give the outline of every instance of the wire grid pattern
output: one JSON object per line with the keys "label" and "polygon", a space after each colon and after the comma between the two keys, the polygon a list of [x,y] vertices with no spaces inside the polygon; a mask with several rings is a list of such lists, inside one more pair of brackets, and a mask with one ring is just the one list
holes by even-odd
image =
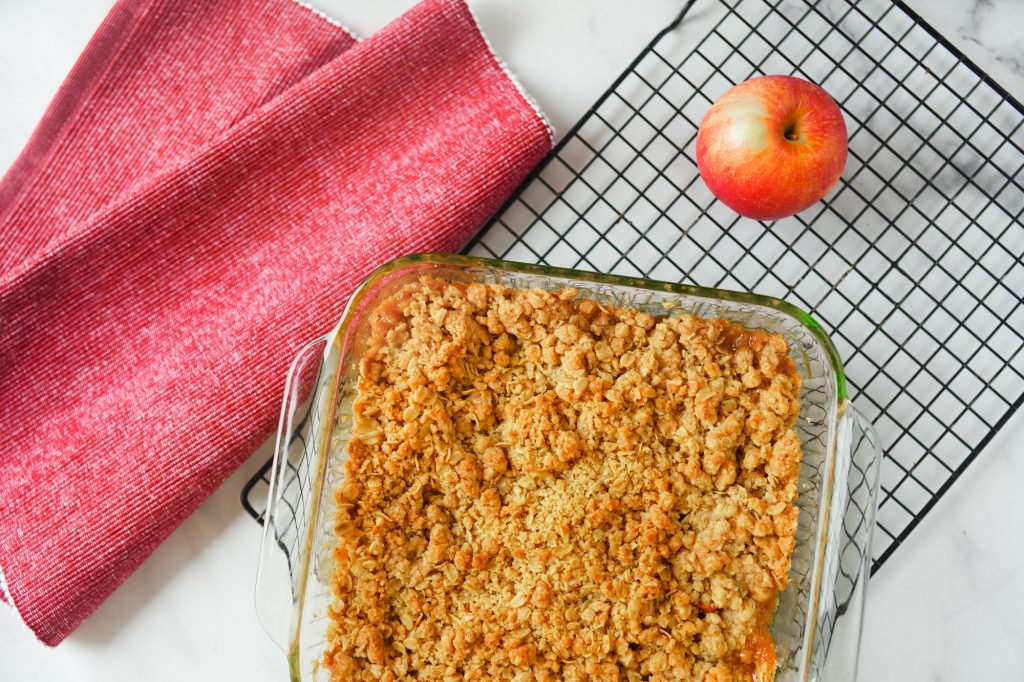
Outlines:
{"label": "wire grid pattern", "polygon": [[[700,32],[688,21],[659,35],[468,248],[471,254],[757,292],[787,300],[811,312],[827,328],[844,360],[853,399],[877,426],[885,453],[874,557],[877,570],[1022,401],[1024,386],[1023,290],[1024,122],[1021,106],[901,4],[885,0],[717,0],[687,5]],[[821,84],[842,107],[849,131],[849,159],[841,181],[824,201],[795,217],[768,224],[741,218],[714,198],[700,179],[693,156],[698,125],[709,105],[735,83],[766,73],[790,73]]]}
{"label": "wire grid pattern", "polygon": [[[886,453],[875,555],[876,570],[1022,401],[1022,310],[1024,234],[1019,221],[1024,205],[1021,106],[898,1],[730,1],[697,3],[683,27],[669,26],[635,61],[467,250],[476,254],[755,291],[791,300],[823,321],[844,358],[853,396],[878,426]],[[767,225],[737,218],[710,195],[698,177],[692,154],[697,125],[710,103],[731,85],[757,73],[795,73],[823,84],[844,108],[850,136],[850,157],[841,184],[826,201],[798,217]],[[245,510],[262,522],[271,467],[268,461],[241,491]],[[304,511],[303,482],[291,449],[306,442],[291,441],[288,478],[298,484],[294,504]],[[295,530],[286,528],[281,547],[296,546]],[[844,561],[845,571],[855,571],[856,561]]]}

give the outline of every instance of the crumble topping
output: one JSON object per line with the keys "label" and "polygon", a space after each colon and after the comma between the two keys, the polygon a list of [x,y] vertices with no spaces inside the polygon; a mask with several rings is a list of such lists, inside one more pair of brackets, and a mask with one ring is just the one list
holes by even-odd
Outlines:
{"label": "crumble topping", "polygon": [[335,682],[361,680],[661,680],[771,682],[775,668],[774,646],[767,626],[788,572],[794,541],[800,446],[791,426],[798,415],[799,380],[783,338],[728,322],[685,315],[666,318],[577,298],[577,291],[547,292],[424,278],[385,300],[373,314],[372,339],[361,361],[344,482],[337,491],[334,592],[324,663]]}

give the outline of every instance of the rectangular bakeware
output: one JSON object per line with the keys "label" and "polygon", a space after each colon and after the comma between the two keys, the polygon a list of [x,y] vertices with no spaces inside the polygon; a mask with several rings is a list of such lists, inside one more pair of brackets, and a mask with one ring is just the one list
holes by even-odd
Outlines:
{"label": "rectangular bakeware", "polygon": [[798,493],[799,520],[789,584],[782,594],[771,628],[776,641],[779,682],[854,680],[865,589],[870,569],[870,551],[881,458],[877,435],[849,401],[843,369],[833,344],[812,317],[788,303],[767,297],[626,277],[461,256],[426,254],[403,258],[379,268],[355,292],[334,331],[309,343],[294,361],[288,377],[270,485],[256,595],[259,618],[270,635],[287,653],[294,682],[329,679],[318,663],[325,646],[332,567],[334,491],[341,482],[351,428],[351,406],[360,357],[367,344],[369,314],[380,300],[425,274],[459,281],[496,283],[510,288],[579,289],[580,296],[611,305],[631,307],[657,315],[696,314],[706,318],[722,318],[785,336],[790,345],[792,358],[802,378],[800,417],[795,425],[803,450]]}

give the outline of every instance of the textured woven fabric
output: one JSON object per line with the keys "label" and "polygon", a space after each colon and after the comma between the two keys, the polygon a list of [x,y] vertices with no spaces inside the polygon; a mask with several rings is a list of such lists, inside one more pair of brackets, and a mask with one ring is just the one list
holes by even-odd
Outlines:
{"label": "textured woven fabric", "polygon": [[0,400],[6,445],[0,456],[0,568],[19,614],[43,642],[54,645],[68,635],[187,517],[274,428],[287,363],[304,341],[331,328],[353,287],[378,264],[408,252],[458,249],[550,149],[549,130],[491,53],[464,4],[455,0],[427,0],[363,43],[290,0],[121,0],[98,32],[0,189]]}

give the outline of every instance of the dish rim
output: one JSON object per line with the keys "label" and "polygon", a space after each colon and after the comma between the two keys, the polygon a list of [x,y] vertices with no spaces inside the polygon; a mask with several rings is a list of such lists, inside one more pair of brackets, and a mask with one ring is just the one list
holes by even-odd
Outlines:
{"label": "dish rim", "polygon": [[[319,525],[328,462],[341,381],[340,374],[351,347],[345,349],[349,328],[364,299],[375,292],[378,284],[389,275],[416,266],[451,267],[465,270],[482,269],[507,273],[551,277],[600,285],[606,284],[667,293],[701,299],[724,301],[768,308],[796,322],[808,331],[821,348],[835,382],[834,402],[821,404],[830,411],[826,456],[816,520],[817,532],[811,543],[813,553],[807,619],[816,620],[820,592],[835,481],[839,425],[846,415],[849,403],[843,366],[836,348],[820,324],[810,313],[782,299],[752,293],[667,282],[624,275],[607,274],[561,267],[463,255],[426,252],[407,255],[388,262],[375,269],[354,290],[336,324],[331,330],[306,346],[296,359],[296,364],[310,347],[318,343],[325,344],[320,360],[325,371],[321,385],[326,392],[317,450],[313,452],[313,485],[308,525],[300,547],[301,553],[296,568],[300,570],[286,649],[293,680],[301,680],[299,653],[306,594],[314,551],[315,528]],[[816,633],[814,627],[806,629],[802,646],[803,658],[800,662],[801,679],[806,679]],[[273,504],[274,485],[268,493]],[[286,417],[282,414],[282,427]]]}
{"label": "dish rim", "polygon": [[423,252],[400,257],[382,265],[369,274],[354,290],[337,324],[325,337],[333,342],[340,334],[358,304],[377,281],[394,270],[417,264],[471,268],[489,268],[542,276],[579,280],[597,284],[612,284],[701,298],[722,300],[770,308],[796,321],[806,328],[821,345],[836,379],[836,407],[848,398],[845,373],[838,351],[823,327],[810,313],[795,305],[779,298],[747,292],[669,282],[653,279],[589,271],[548,265],[466,255]]}

